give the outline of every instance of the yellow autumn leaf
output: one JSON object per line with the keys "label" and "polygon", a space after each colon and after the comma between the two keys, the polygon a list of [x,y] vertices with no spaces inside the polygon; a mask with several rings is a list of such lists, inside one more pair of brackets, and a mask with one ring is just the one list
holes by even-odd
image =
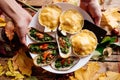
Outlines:
{"label": "yellow autumn leaf", "polygon": [[93,80],[93,77],[90,76],[94,76],[100,68],[101,67],[97,64],[99,63],[94,62],[90,62],[92,63],[89,63],[85,66],[76,71],[75,72],[75,76],[77,79],[84,80]]}
{"label": "yellow autumn leaf", "polygon": [[18,71],[14,71],[15,79],[23,79],[25,77]]}
{"label": "yellow autumn leaf", "polygon": [[6,76],[15,76],[13,72],[9,71],[6,71],[5,75],[6,73]]}
{"label": "yellow autumn leaf", "polygon": [[102,12],[102,16],[101,23],[102,26],[108,26],[108,29],[111,30],[115,28],[119,28],[119,23],[118,23],[120,20],[120,13],[118,12],[120,9],[116,8],[111,8],[109,9],[108,9],[104,12]]}
{"label": "yellow autumn leaf", "polygon": [[6,25],[5,19],[4,19],[0,17],[0,27],[5,27]]}
{"label": "yellow autumn leaf", "polygon": [[89,63],[85,66],[74,72],[75,74],[75,76],[70,76],[69,79],[72,80],[120,80],[120,73],[109,71],[105,72],[101,72],[100,74],[99,69],[100,71],[100,65],[96,62],[91,62]]}
{"label": "yellow autumn leaf", "polygon": [[23,76],[19,71],[15,71],[13,67],[12,60],[10,58],[8,61],[8,69],[10,70],[6,71],[5,75],[6,73],[6,76],[11,76],[16,78],[13,79],[18,80],[23,79],[24,78],[24,74]]}
{"label": "yellow autumn leaf", "polygon": [[9,59],[7,65],[8,63],[8,67],[10,71],[11,72],[15,71],[14,70],[11,59]]}
{"label": "yellow autumn leaf", "polygon": [[0,63],[0,76],[2,76],[5,72],[3,67]]}
{"label": "yellow autumn leaf", "polygon": [[32,69],[31,69],[33,65],[33,60],[28,57],[25,52],[24,49],[21,48],[13,58],[12,61],[13,59],[13,67],[15,64],[16,68],[17,66],[18,68],[23,75],[25,75],[30,76],[32,72]]}
{"label": "yellow autumn leaf", "polygon": [[120,80],[120,73],[112,72],[113,71],[108,71],[104,73],[100,73],[98,79],[96,80]]}

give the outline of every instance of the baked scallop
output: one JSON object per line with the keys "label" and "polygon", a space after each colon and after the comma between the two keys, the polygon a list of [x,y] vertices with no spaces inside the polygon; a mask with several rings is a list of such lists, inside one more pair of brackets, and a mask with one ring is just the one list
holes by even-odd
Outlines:
{"label": "baked scallop", "polygon": [[82,29],[83,25],[84,22],[83,17],[77,10],[71,9],[69,9],[65,11],[61,14],[60,19],[60,24],[59,29],[63,31],[63,32],[67,32],[68,33],[73,34],[78,32]]}
{"label": "baked scallop", "polygon": [[51,30],[54,30],[58,27],[59,23],[59,18],[62,11],[60,7],[56,5],[52,4],[50,5],[48,5],[42,8],[39,14],[38,18],[39,22],[42,26],[46,27]]}
{"label": "baked scallop", "polygon": [[81,30],[79,33],[78,33],[74,35],[71,36],[71,42],[73,50],[73,53],[77,54],[76,55],[80,57],[84,57],[91,54],[95,49],[96,48],[98,41],[97,43],[97,39],[94,33],[93,32],[86,29]]}

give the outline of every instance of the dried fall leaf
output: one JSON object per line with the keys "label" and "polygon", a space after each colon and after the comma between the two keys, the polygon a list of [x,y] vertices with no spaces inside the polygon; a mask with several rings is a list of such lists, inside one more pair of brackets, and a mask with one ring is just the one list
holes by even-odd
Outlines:
{"label": "dried fall leaf", "polygon": [[17,54],[12,58],[13,64],[14,68],[13,66],[14,70],[18,70],[18,66],[15,62],[16,58],[17,60],[18,54]]}
{"label": "dried fall leaf", "polygon": [[69,79],[72,80],[120,80],[120,73],[118,73],[110,71],[100,73],[99,71],[100,69],[100,65],[96,62],[91,62],[89,63],[85,66],[74,72],[75,74],[75,76],[70,76]]}
{"label": "dried fall leaf", "polygon": [[5,27],[6,25],[5,19],[0,17],[0,27]]}
{"label": "dried fall leaf", "polygon": [[5,30],[6,35],[10,41],[13,39],[14,35],[14,25],[12,21],[8,21],[6,25]]}
{"label": "dried fall leaf", "polygon": [[117,12],[113,12],[112,15],[118,20],[116,21],[120,21],[120,15],[119,11],[115,11]]}
{"label": "dried fall leaf", "polygon": [[15,80],[19,79],[23,79],[25,77],[18,71],[14,71],[15,79]]}
{"label": "dried fall leaf", "polygon": [[8,63],[8,67],[10,72],[14,72],[14,70],[11,59],[9,59],[7,65]]}
{"label": "dried fall leaf", "polygon": [[99,76],[97,80],[120,80],[120,73],[113,72],[111,71],[106,71],[108,72],[99,74]]}
{"label": "dried fall leaf", "polygon": [[120,73],[118,73],[109,71],[107,72],[106,73],[108,80],[120,80]]}
{"label": "dried fall leaf", "polygon": [[2,76],[5,72],[3,67],[0,63],[0,76]]}
{"label": "dried fall leaf", "polygon": [[32,71],[31,69],[33,65],[33,60],[28,57],[27,56],[24,50],[24,49],[21,48],[13,58],[12,61],[13,59],[13,65],[17,67],[18,67],[18,68],[21,72],[23,74],[29,76],[31,75]]}
{"label": "dried fall leaf", "polygon": [[[86,66],[85,66],[76,71],[75,72],[75,79],[80,80],[93,80],[93,76],[96,75],[96,74],[98,71],[100,67],[98,64],[99,63],[93,62],[88,63]],[[74,80],[72,77],[71,80]],[[92,77],[91,78],[91,76],[92,76]]]}
{"label": "dried fall leaf", "polygon": [[104,12],[102,14],[101,25],[104,26],[104,25],[109,27],[107,28],[110,30],[111,30],[115,28],[118,28],[119,26],[118,20],[119,22],[120,20],[120,13],[118,11],[120,10],[117,8],[111,8],[109,9],[108,9]]}
{"label": "dried fall leaf", "polygon": [[70,80],[79,80],[75,78],[76,77],[70,76],[70,78],[69,76]]}
{"label": "dried fall leaf", "polygon": [[6,76],[10,76],[15,77],[15,80],[19,80],[24,78],[24,74],[23,76],[19,71],[14,70],[13,63],[12,65],[12,61],[13,60],[9,59],[7,65],[8,63],[8,67],[9,71],[8,69],[5,74]]}

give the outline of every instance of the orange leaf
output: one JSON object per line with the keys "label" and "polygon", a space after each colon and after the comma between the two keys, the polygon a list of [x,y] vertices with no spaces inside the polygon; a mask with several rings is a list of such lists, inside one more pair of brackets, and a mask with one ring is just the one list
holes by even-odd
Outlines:
{"label": "orange leaf", "polygon": [[0,27],[2,27],[6,26],[6,23],[4,18],[2,17],[0,17]]}
{"label": "orange leaf", "polygon": [[5,30],[6,35],[10,41],[13,39],[14,35],[14,26],[13,22],[9,21],[8,21],[6,25]]}

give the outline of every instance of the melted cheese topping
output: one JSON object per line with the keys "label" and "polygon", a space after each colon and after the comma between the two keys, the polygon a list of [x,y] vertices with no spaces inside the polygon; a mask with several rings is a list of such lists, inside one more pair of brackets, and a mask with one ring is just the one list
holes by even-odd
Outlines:
{"label": "melted cheese topping", "polygon": [[80,56],[83,55],[81,56],[85,56],[89,54],[94,50],[95,50],[95,49],[97,45],[97,39],[94,33],[90,31],[85,29],[86,30],[83,30],[80,32],[76,34],[71,37],[71,42],[73,47],[74,53],[75,53]]}
{"label": "melted cheese topping", "polygon": [[62,11],[61,8],[57,7],[59,6],[53,5],[49,5],[45,7],[40,11],[39,18],[39,20],[40,24],[47,27],[52,30],[54,30],[57,26],[58,28],[59,22],[59,17]]}
{"label": "melted cheese topping", "polygon": [[60,17],[60,29],[66,32],[73,34],[80,31],[82,29],[83,25],[83,17],[82,16],[78,11],[70,9],[71,10],[68,10],[62,13]]}

